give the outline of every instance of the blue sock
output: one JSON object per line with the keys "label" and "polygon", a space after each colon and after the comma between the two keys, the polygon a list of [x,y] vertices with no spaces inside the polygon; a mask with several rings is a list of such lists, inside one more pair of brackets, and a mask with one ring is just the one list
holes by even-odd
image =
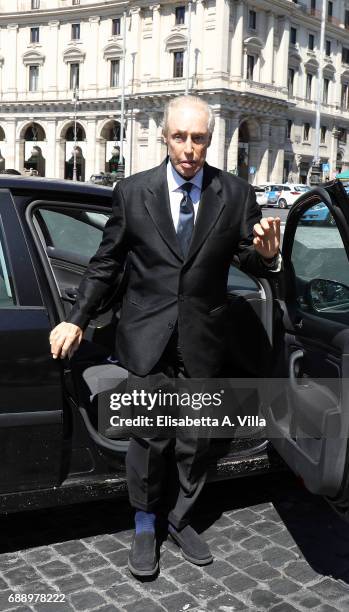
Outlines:
{"label": "blue sock", "polygon": [[146,531],[151,532],[155,532],[155,519],[156,517],[154,513],[145,512],[145,511],[138,510],[135,514],[136,534],[141,533]]}

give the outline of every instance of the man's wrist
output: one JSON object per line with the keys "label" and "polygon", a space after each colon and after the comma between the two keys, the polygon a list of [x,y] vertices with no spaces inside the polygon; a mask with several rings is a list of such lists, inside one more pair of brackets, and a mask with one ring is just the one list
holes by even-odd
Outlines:
{"label": "man's wrist", "polygon": [[266,258],[261,255],[260,256],[264,266],[269,269],[274,270],[280,267],[281,265],[281,254],[279,250],[278,251],[272,258]]}

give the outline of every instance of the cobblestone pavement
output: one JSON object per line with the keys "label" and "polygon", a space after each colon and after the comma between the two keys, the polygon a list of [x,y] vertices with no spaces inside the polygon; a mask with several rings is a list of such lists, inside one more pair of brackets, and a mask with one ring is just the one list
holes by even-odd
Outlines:
{"label": "cobblestone pavement", "polygon": [[[128,547],[132,536],[132,513],[126,500],[93,503],[45,511],[37,511],[0,519],[0,611],[15,610],[19,612],[53,610],[57,611],[142,612],[258,611],[289,612],[296,610],[319,612],[349,611],[349,526],[336,516],[323,500],[307,493],[298,481],[287,474],[282,473],[213,484],[207,487],[197,507],[196,525],[209,543],[215,559],[212,565],[200,569],[183,560],[174,544],[164,541],[161,551],[161,572],[155,580],[139,582],[130,575],[127,566]],[[9,603],[9,596],[15,594],[64,594],[65,601],[61,603]]]}

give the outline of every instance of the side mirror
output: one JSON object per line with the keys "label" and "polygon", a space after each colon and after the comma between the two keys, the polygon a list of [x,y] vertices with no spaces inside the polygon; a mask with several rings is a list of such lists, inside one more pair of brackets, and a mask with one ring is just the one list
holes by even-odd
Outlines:
{"label": "side mirror", "polygon": [[349,312],[349,287],[341,283],[335,281],[324,279],[313,279],[309,284],[309,301],[312,308],[318,312]]}

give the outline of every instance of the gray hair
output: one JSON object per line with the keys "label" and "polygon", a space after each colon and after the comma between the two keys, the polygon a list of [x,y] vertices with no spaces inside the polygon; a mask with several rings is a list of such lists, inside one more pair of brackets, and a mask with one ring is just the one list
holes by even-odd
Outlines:
{"label": "gray hair", "polygon": [[213,132],[215,123],[215,119],[214,114],[212,109],[205,100],[197,96],[189,95],[182,95],[174,98],[169,101],[166,105],[164,109],[164,114],[162,124],[162,133],[166,135],[168,128],[168,120],[171,109],[177,108],[188,103],[200,105],[203,109],[207,111],[208,117],[208,131],[211,137]]}

